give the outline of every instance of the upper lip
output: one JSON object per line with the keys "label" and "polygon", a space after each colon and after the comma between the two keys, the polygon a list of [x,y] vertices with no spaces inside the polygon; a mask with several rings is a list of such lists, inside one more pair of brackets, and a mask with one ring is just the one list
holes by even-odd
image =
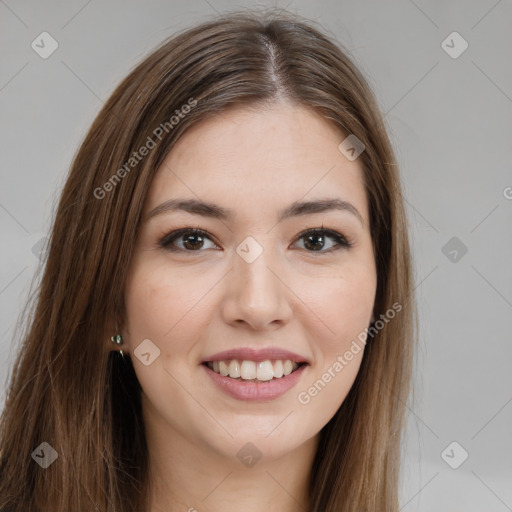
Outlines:
{"label": "upper lip", "polygon": [[245,360],[257,362],[268,360],[291,360],[292,362],[303,363],[308,363],[308,360],[304,357],[298,354],[279,348],[272,347],[268,348],[261,348],[257,349],[251,348],[235,348],[217,353],[202,360],[202,363],[225,360]]}

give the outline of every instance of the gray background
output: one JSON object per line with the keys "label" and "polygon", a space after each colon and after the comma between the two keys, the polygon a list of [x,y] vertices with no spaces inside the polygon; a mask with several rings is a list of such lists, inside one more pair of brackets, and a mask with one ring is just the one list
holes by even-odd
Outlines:
{"label": "gray background", "polygon": [[[415,376],[416,394],[411,404],[404,457],[401,503],[403,511],[512,511],[512,285],[512,185],[511,160],[512,69],[510,65],[512,6],[509,0],[455,1],[306,1],[294,0],[278,4],[322,24],[344,45],[368,77],[388,122],[401,167],[414,246],[416,290],[420,314],[420,348]],[[14,359],[13,329],[38,266],[37,245],[49,230],[52,212],[72,158],[95,115],[121,78],[155,45],[175,31],[216,13],[257,4],[221,0],[147,1],[24,1],[0,0],[1,75],[0,79],[2,118],[0,144],[1,171],[0,222],[2,237],[0,268],[0,398],[3,402],[8,371]],[[44,60],[30,46],[43,30],[49,32],[60,46],[51,56]],[[470,46],[456,59],[447,54],[463,48],[461,40],[446,37],[456,30]],[[470,457],[456,469],[463,457],[466,450]]]}

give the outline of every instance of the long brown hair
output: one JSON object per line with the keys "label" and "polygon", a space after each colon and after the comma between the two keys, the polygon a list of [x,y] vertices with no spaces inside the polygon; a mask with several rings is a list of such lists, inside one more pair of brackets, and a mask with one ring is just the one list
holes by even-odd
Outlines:
{"label": "long brown hair", "polygon": [[[340,129],[340,140],[352,133],[366,146],[358,161],[363,169],[378,276],[375,310],[376,319],[397,303],[402,307],[395,320],[383,322],[367,346],[356,381],[337,413],[322,430],[310,481],[310,512],[397,512],[401,436],[411,373],[414,331],[414,310],[411,292],[411,266],[406,220],[395,158],[376,101],[363,75],[336,42],[305,20],[280,11],[226,14],[168,39],[131,71],[115,90],[94,121],[74,159],[58,205],[42,279],[12,373],[0,425],[0,509],[20,512],[93,511],[140,512],[148,510],[147,449],[141,412],[140,387],[129,358],[110,351],[106,341],[113,333],[113,321],[124,322],[123,290],[147,191],[158,167],[186,128],[232,106],[258,106],[282,98],[315,110]],[[45,441],[58,453],[58,459],[45,470],[33,460],[32,453]],[[154,144],[142,159],[133,156],[151,140]]]}

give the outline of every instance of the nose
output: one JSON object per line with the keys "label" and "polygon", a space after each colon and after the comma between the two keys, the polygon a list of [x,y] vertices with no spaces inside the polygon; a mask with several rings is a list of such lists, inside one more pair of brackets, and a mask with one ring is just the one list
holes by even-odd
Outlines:
{"label": "nose", "polygon": [[228,283],[222,304],[221,311],[224,321],[232,326],[239,327],[243,326],[252,328],[254,330],[275,330],[285,325],[290,321],[292,314],[292,309],[290,301],[293,294],[286,284],[283,272],[271,256],[269,251],[264,251],[255,261],[248,263],[237,254],[234,255],[234,261],[232,271],[227,275]]}

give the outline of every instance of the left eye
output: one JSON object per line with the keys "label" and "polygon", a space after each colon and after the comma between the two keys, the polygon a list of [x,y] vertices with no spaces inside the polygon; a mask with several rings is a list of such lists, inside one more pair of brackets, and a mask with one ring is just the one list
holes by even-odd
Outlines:
{"label": "left eye", "polygon": [[[298,240],[304,239],[304,247],[310,252],[328,252],[332,249],[335,250],[341,248],[347,248],[351,247],[351,243],[341,234],[333,230],[323,229],[315,229],[304,232],[299,235]],[[325,250],[326,239],[334,240],[334,242]]]}
{"label": "left eye", "polygon": [[[202,249],[213,249],[218,247],[212,240],[205,231],[197,229],[185,228],[173,232],[164,237],[160,242],[160,246],[165,249],[171,251],[198,252]],[[327,252],[341,248],[347,248],[351,247],[351,243],[341,234],[335,231],[321,228],[309,230],[302,233],[298,236],[297,241],[304,239],[303,248],[308,252]],[[211,243],[211,247],[205,247],[206,240]],[[330,244],[326,241],[331,240]],[[177,247],[176,243],[180,244]]]}

